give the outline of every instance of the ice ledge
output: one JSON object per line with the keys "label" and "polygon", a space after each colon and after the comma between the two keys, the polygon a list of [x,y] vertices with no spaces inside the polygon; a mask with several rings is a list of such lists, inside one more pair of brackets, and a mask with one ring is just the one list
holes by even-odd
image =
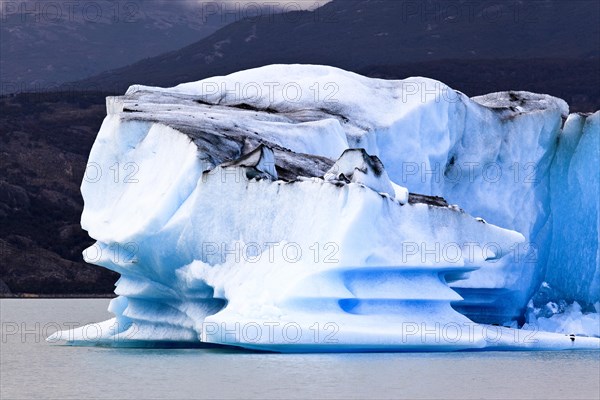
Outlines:
{"label": "ice ledge", "polygon": [[569,106],[564,100],[548,95],[535,93],[524,91],[507,91],[505,92],[497,92],[471,98],[473,101],[491,109],[498,111],[503,111],[512,114],[529,113],[548,110],[559,110],[563,118],[567,118],[569,114]]}
{"label": "ice ledge", "polygon": [[[363,149],[348,149],[343,153],[330,170],[325,173],[324,179],[329,182],[360,183],[380,193],[389,195],[394,199],[396,196],[396,192],[384,168],[383,164],[379,158],[375,156],[371,156]],[[408,191],[404,188],[399,187],[398,191],[402,194],[398,200],[404,205],[408,200]]]}
{"label": "ice ledge", "polygon": [[246,175],[248,179],[265,178],[273,180],[277,180],[278,176],[276,168],[275,155],[272,149],[262,144],[259,147],[238,159],[233,161],[222,164],[221,167],[228,168],[242,167],[246,169]]}

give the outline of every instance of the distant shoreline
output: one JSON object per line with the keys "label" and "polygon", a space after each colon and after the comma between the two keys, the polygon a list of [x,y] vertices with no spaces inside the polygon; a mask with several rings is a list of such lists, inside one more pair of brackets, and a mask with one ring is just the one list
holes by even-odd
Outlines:
{"label": "distant shoreline", "polygon": [[22,293],[17,294],[13,294],[9,295],[5,294],[0,295],[0,300],[9,299],[111,299],[117,297],[115,294],[42,294]]}

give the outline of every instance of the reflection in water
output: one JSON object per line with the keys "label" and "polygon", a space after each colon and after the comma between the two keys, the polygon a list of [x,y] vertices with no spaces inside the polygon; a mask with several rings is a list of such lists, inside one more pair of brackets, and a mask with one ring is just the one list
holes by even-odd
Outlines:
{"label": "reflection in water", "polygon": [[43,339],[58,329],[104,320],[111,316],[105,311],[109,300],[1,300],[2,338],[0,345],[0,398],[9,398],[113,399],[146,398],[162,399],[189,398],[412,398],[600,398],[600,352],[530,352],[321,354],[293,354],[285,355],[230,349],[144,349],[77,347],[47,344]]}

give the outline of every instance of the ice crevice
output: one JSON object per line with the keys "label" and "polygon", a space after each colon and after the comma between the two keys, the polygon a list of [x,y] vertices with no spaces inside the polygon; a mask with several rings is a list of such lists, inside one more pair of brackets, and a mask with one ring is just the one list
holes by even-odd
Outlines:
{"label": "ice crevice", "polygon": [[[215,344],[285,352],[320,351],[444,351],[449,350],[598,348],[597,312],[600,299],[599,198],[600,113],[569,115],[568,105],[558,98],[526,92],[506,92],[471,98],[435,80],[418,77],[397,81],[372,79],[331,67],[306,65],[273,65],[169,88],[132,86],[124,96],[107,98],[107,115],[91,152],[82,190],[85,203],[81,225],[97,243],[84,252],[86,261],[121,273],[110,308],[116,318],[97,325],[101,333],[90,338],[85,327],[56,334],[49,340],[66,339],[69,343],[120,346],[160,343]],[[301,89],[292,100],[284,89],[289,81]],[[316,97],[314,87],[336,89],[332,95]],[[240,87],[264,88],[257,91],[235,90]]]}

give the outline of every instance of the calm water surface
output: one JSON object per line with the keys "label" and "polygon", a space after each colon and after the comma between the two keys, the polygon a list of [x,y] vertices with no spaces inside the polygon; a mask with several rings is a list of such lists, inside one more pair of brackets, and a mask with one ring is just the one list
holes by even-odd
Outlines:
{"label": "calm water surface", "polygon": [[297,398],[326,398],[363,399],[367,398],[454,399],[482,398],[525,399],[600,399],[600,352],[511,352],[412,354],[324,354],[290,355],[255,353],[227,350],[183,349],[170,350],[75,347],[48,344],[43,339],[58,328],[100,321],[111,317],[107,310],[108,300],[24,300],[2,299],[0,303],[2,338],[0,345],[0,399],[104,399]]}

